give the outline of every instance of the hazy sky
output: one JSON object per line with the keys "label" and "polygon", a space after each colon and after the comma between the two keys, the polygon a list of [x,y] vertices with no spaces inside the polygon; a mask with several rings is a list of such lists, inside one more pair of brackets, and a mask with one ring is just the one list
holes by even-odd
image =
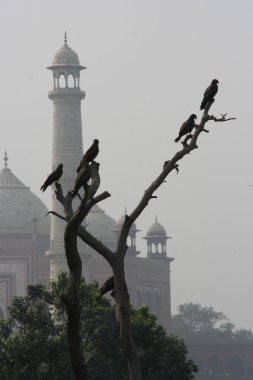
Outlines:
{"label": "hazy sky", "polygon": [[141,239],[156,216],[172,239],[168,241],[168,254],[174,258],[171,276],[173,313],[180,303],[197,302],[224,312],[238,328],[253,328],[252,272],[253,254],[252,222],[253,216],[253,186],[252,154],[253,134],[252,118],[253,58],[253,0],[247,0],[170,0],[102,0],[64,0],[12,0],[0,0],[1,69],[0,156],[7,148],[10,169],[50,207],[50,191],[42,195],[39,189],[45,177],[51,170],[52,104],[47,95],[53,86],[52,73],[44,68],[51,64],[54,54],[63,44],[64,31],[68,32],[68,45],[79,54],[80,63],[88,68],[81,73],[81,87],[87,94],[82,106],[84,146],[85,150],[94,138],[100,139],[100,168],[102,183],[101,190],[107,190],[113,195],[100,206],[116,220],[122,215],[125,205],[129,212],[135,207],[144,190],[159,173],[165,160],[170,159],[181,146],[173,142],[181,124],[193,112],[200,118],[199,106],[205,89],[213,78],[217,78],[220,84],[215,103],[211,110],[216,116],[226,112],[238,120],[225,123],[209,123],[210,134],[201,134],[198,144],[199,148],[181,161],[179,175],[173,173],[157,193],[158,198],[152,201],[137,222],[139,231],[138,248],[145,252],[145,241]]}

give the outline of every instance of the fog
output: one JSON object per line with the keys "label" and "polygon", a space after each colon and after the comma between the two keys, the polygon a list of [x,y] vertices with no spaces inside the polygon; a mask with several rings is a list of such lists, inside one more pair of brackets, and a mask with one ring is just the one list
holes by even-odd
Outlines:
{"label": "fog", "polygon": [[168,255],[173,258],[171,280],[173,314],[180,303],[193,302],[221,311],[239,328],[253,328],[252,286],[252,263],[253,240],[252,236],[253,194],[252,148],[253,130],[252,126],[253,48],[252,1],[218,0],[167,1],[133,0],[82,1],[46,0],[2,0],[0,4],[1,66],[0,157],[7,150],[11,171],[50,207],[51,191],[41,194],[39,190],[44,178],[51,171],[52,129],[52,105],[47,95],[53,86],[52,73],[45,68],[52,63],[53,55],[63,45],[64,31],[68,33],[68,44],[78,54],[81,65],[88,68],[81,73],[81,88],[87,93],[82,105],[84,148],[88,148],[94,138],[100,139],[101,190],[107,190],[113,195],[100,206],[116,220],[123,214],[125,206],[130,213],[147,187],[161,171],[164,161],[170,159],[181,145],[173,143],[181,124],[194,112],[201,118],[199,108],[204,91],[214,77],[220,81],[219,90],[210,114],[226,113],[237,120],[224,123],[208,122],[209,134],[202,133],[198,142],[199,149],[194,151],[180,162],[179,174],[172,173],[136,223],[140,230],[136,246],[145,254],[146,246],[143,238],[156,216],[171,238],[168,242]]}

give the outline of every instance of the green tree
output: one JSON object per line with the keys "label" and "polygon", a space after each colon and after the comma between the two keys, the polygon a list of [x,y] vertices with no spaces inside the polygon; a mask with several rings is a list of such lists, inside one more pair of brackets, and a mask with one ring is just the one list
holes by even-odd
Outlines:
{"label": "green tree", "polygon": [[188,342],[208,342],[219,341],[223,342],[242,341],[253,341],[253,335],[251,331],[242,329],[236,331],[234,326],[222,312],[217,312],[211,307],[203,307],[199,304],[188,303],[178,306],[178,314],[172,317],[173,333],[180,336]]}
{"label": "green tree", "polygon": [[157,324],[155,316],[149,312],[147,307],[142,307],[133,312],[132,319],[133,334],[139,354],[142,371],[143,379],[154,380],[161,380],[165,379],[172,380],[193,379],[194,378],[193,374],[197,371],[197,368],[191,360],[187,360],[187,350],[183,340],[175,336],[167,336],[163,327]]}
{"label": "green tree", "polygon": [[[67,318],[65,307],[60,297],[68,285],[68,278],[65,274],[61,274],[57,282],[52,283],[51,290],[47,291],[42,285],[29,286],[26,297],[16,297],[10,307],[8,320],[0,320],[0,358],[1,380],[42,380],[46,379],[55,380],[74,380],[69,354],[65,326]],[[91,380],[128,380],[127,364],[119,342],[119,328],[115,318],[115,309],[106,298],[100,296],[97,284],[86,285],[82,280],[80,291],[82,329],[81,333],[83,350],[88,371],[87,377]],[[166,336],[165,330],[157,324],[155,316],[150,313],[145,306],[137,310],[132,310],[132,316],[133,332],[137,345],[144,378],[148,380],[158,379],[163,380],[191,380],[196,369],[193,362],[186,359],[186,348],[181,338]]]}
{"label": "green tree", "polygon": [[52,380],[63,379],[71,379],[71,374],[68,350],[64,330],[62,325],[54,323],[51,312],[50,295],[41,284],[34,286],[29,286],[27,290],[27,296],[23,297],[15,297],[9,311],[9,317],[7,321],[1,320],[0,329],[1,355],[0,359],[1,379],[5,380],[14,379],[20,380],[35,379],[48,379]]}

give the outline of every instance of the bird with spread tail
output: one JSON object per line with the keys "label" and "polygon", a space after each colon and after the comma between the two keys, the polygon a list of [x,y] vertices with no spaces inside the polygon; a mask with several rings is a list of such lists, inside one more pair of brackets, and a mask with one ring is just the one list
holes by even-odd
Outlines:
{"label": "bird with spread tail", "polygon": [[57,183],[61,176],[62,176],[63,172],[63,165],[62,163],[57,166],[57,167],[47,178],[43,185],[42,185],[40,189],[44,192],[47,188],[47,187],[51,185],[55,182]]}
{"label": "bird with spread tail", "polygon": [[91,177],[91,175],[90,166],[88,162],[84,162],[84,163],[81,167],[76,178],[74,189],[72,192],[73,198],[76,196],[79,190],[82,186],[85,186]]}
{"label": "bird with spread tail", "polygon": [[106,280],[104,284],[101,286],[100,290],[100,294],[101,296],[109,292],[110,291],[112,291],[111,294],[112,297],[115,297],[115,287],[114,276],[111,276],[110,278]]}
{"label": "bird with spread tail", "polygon": [[98,143],[99,145],[99,140],[95,138],[92,144],[88,150],[87,150],[82,159],[77,169],[77,171],[78,173],[85,162],[93,162],[96,157],[97,156],[99,152],[99,148]]}
{"label": "bird with spread tail", "polygon": [[189,118],[183,123],[180,129],[178,137],[173,141],[178,142],[182,136],[187,135],[185,134],[191,133],[191,132],[196,125],[195,123],[195,119],[198,117],[194,114],[191,114]]}
{"label": "bird with spread tail", "polygon": [[205,91],[204,94],[204,95],[200,108],[200,110],[205,109],[207,105],[210,101],[214,100],[214,96],[217,94],[218,90],[218,85],[219,81],[216,79],[214,79]]}

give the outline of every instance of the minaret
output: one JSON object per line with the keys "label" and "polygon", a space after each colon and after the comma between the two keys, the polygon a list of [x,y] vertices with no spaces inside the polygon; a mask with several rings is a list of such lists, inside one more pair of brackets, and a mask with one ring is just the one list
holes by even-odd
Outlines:
{"label": "minaret", "polygon": [[[159,318],[159,322],[164,326],[166,326],[166,329],[171,332],[171,302],[170,271],[170,263],[175,260],[167,255],[167,239],[170,239],[172,237],[167,236],[166,230],[158,221],[156,216],[155,221],[150,227],[147,232],[147,236],[143,238],[147,241],[147,257],[152,263],[152,267],[154,268],[154,272],[158,273],[158,269],[161,277],[163,279],[162,284],[154,296],[153,302],[156,310],[154,310],[159,317],[161,308],[163,309],[162,314]],[[163,266],[156,267],[155,262],[159,262]]]}
{"label": "minaret", "polygon": [[147,236],[143,238],[148,241],[147,242],[147,257],[160,259],[163,258],[167,259],[167,253],[166,249],[167,239],[171,239],[166,234],[165,228],[157,221],[157,216],[155,219],[155,223],[152,224],[147,233]]}
{"label": "minaret", "polygon": [[[52,65],[47,68],[53,72],[54,88],[49,93],[49,98],[53,103],[53,133],[52,156],[52,171],[56,168],[59,163],[63,163],[63,175],[60,180],[64,194],[72,189],[74,185],[76,176],[76,169],[83,155],[82,134],[81,107],[81,101],[85,96],[85,92],[80,90],[80,71],[86,68],[80,65],[78,55],[67,45],[67,36],[65,32],[64,41],[64,46],[55,54]],[[48,254],[50,258],[50,278],[54,279],[60,270],[67,270],[67,266],[64,248],[64,236],[65,222],[54,216],[51,217],[51,237],[50,250]],[[56,199],[53,189],[52,194],[52,210],[63,215],[62,207]]]}

